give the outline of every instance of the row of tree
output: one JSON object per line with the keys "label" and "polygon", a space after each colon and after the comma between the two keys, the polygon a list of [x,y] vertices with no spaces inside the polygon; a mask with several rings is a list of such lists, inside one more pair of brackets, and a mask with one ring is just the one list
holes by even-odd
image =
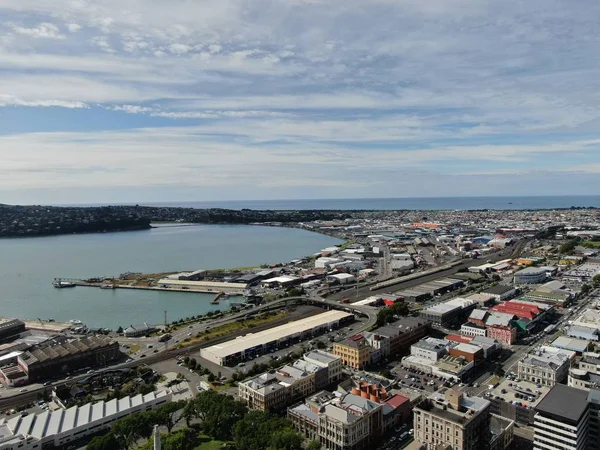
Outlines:
{"label": "row of tree", "polygon": [[[163,450],[191,450],[197,445],[201,434],[218,441],[231,442],[234,448],[238,450],[302,450],[303,437],[295,431],[289,421],[273,414],[261,411],[248,411],[246,405],[229,396],[213,391],[202,391],[193,400],[168,403],[155,410],[127,416],[115,422],[106,435],[93,438],[87,446],[86,450],[131,450],[140,440],[147,440],[151,437],[154,425],[164,426],[168,432],[163,441]],[[172,434],[173,429],[183,419],[187,427]],[[309,445],[309,450],[321,448],[316,441]],[[144,450],[152,448],[149,441],[139,449]]]}

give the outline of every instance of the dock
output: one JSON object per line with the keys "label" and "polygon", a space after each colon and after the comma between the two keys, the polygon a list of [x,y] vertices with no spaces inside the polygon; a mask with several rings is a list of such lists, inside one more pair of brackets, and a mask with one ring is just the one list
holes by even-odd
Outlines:
{"label": "dock", "polygon": [[220,299],[225,295],[224,292],[220,292],[216,294],[216,295],[211,302],[211,304],[218,304]]}
{"label": "dock", "polygon": [[[147,290],[171,292],[194,293],[200,293],[217,294],[233,296],[243,296],[243,292],[235,291],[229,292],[219,291],[209,288],[196,288],[167,286],[142,286],[122,284],[112,284],[110,290],[125,289]],[[82,280],[68,279],[78,287],[92,287],[106,289],[106,287],[102,287],[103,283],[90,283]],[[217,302],[221,297],[217,298]]]}

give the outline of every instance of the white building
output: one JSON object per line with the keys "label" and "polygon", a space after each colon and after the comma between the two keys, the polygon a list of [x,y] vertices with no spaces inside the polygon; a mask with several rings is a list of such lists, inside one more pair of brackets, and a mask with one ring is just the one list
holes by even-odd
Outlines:
{"label": "white building", "polygon": [[557,384],[544,397],[535,409],[536,410],[534,426],[534,441],[533,446],[534,450],[551,450],[555,449],[566,450],[583,450],[587,448],[599,448],[594,446],[587,447],[589,428],[589,415],[588,392],[563,385]]}
{"label": "white building", "polygon": [[442,356],[446,354],[448,348],[451,344],[448,340],[427,337],[412,345],[411,348],[411,356],[432,362],[433,363],[439,360]]}
{"label": "white building", "polygon": [[327,278],[332,281],[338,283],[342,285],[356,282],[356,278],[352,275],[347,273],[340,273],[336,274],[330,275]]}
{"label": "white building", "polygon": [[344,260],[340,258],[328,257],[320,257],[322,258],[317,258],[315,261],[315,268],[327,268],[331,265],[337,263],[343,262]]}
{"label": "white building", "polygon": [[529,267],[514,273],[514,284],[537,284],[541,283],[545,281],[547,277],[546,268]]}
{"label": "white building", "polygon": [[327,368],[328,380],[328,384],[334,383],[339,381],[343,375],[342,371],[343,367],[341,359],[333,354],[320,350],[314,350],[305,354],[303,358],[306,361],[320,367]]}
{"label": "white building", "polygon": [[0,419],[0,450],[38,450],[45,448],[59,447],[93,434],[109,429],[112,423],[126,416],[154,409],[171,400],[172,393],[168,391],[159,391],[143,395],[139,394],[133,397],[125,397],[118,400],[114,399],[107,402],[101,401],[94,403],[88,403],[82,406],[74,406],[65,410],[62,409],[24,416],[18,415],[8,420]]}
{"label": "white building", "polygon": [[568,356],[562,353],[537,352],[536,354],[528,355],[518,362],[518,375],[521,379],[546,386],[552,386],[563,381],[567,378],[570,361]]}

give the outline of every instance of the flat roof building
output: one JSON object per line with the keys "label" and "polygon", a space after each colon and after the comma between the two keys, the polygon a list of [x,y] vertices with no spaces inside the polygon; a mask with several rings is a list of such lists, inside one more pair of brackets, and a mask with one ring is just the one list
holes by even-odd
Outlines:
{"label": "flat roof building", "polygon": [[340,311],[332,310],[321,314],[255,333],[250,333],[244,336],[211,346],[200,350],[201,357],[220,365],[226,365],[239,360],[244,360],[247,355],[254,355],[284,343],[293,338],[302,336],[315,331],[326,330],[339,327],[343,323],[351,322],[354,318],[353,314]]}

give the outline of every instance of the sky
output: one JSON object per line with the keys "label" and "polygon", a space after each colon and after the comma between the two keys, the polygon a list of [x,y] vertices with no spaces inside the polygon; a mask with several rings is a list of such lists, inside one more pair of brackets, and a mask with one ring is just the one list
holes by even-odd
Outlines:
{"label": "sky", "polygon": [[0,5],[0,203],[39,204],[382,197],[597,194],[600,189],[600,26],[600,3],[596,0],[507,0],[501,1],[437,0],[1,0]]}

